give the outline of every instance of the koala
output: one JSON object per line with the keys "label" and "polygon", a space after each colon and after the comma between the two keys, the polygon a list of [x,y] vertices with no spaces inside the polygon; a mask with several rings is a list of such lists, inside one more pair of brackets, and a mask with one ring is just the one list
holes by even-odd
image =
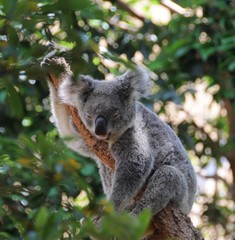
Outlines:
{"label": "koala", "polygon": [[[63,74],[63,78],[57,93],[53,85],[49,82],[51,105],[51,110],[56,122],[56,125],[62,137],[71,137],[64,141],[69,147],[80,154],[94,159],[98,166],[102,182],[103,188],[108,200],[112,202],[117,212],[128,211],[134,215],[139,213],[146,208],[150,208],[153,215],[159,212],[170,203],[175,207],[180,209],[183,213],[188,214],[192,207],[194,201],[196,189],[196,178],[194,170],[183,146],[179,139],[171,128],[153,112],[140,103],[139,98],[148,96],[151,85],[148,75],[142,68],[138,68],[134,71],[129,71],[118,77],[112,80],[97,80],[89,76],[80,75],[76,81],[69,75]],[[76,107],[80,117],[86,127],[95,138],[100,139],[107,142],[111,153],[115,162],[115,171],[113,172],[106,166],[102,162],[99,158],[92,153],[73,124],[66,108],[65,103]],[[134,201],[135,197],[142,190],[142,196],[136,201]],[[47,59],[47,66],[51,62]]]}

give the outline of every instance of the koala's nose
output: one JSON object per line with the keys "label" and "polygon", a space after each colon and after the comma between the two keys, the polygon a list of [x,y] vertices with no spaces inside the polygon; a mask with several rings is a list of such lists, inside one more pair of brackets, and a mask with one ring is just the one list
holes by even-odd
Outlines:
{"label": "koala's nose", "polygon": [[95,134],[99,136],[103,136],[107,134],[107,122],[106,118],[105,118],[102,116],[98,116],[95,121]]}

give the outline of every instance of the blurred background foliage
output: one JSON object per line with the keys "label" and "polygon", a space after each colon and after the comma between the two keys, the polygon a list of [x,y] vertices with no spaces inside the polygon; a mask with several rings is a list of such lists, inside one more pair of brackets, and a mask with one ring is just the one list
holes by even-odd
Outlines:
{"label": "blurred background foliage", "polygon": [[[197,0],[193,1],[180,0],[173,2],[169,0],[158,1],[154,0],[109,0],[80,1],[70,0],[0,0],[0,230],[0,239],[88,239],[89,234],[101,239],[110,239],[111,234],[119,239],[137,239],[144,231],[149,221],[149,213],[145,212],[137,218],[133,219],[127,215],[116,216],[111,206],[105,202],[97,169],[93,161],[84,158],[66,148],[52,123],[49,110],[48,90],[45,75],[40,68],[40,63],[45,56],[64,56],[71,66],[74,73],[90,74],[96,78],[111,78],[137,63],[142,63],[149,69],[151,77],[155,83],[151,97],[142,101],[170,124],[180,137],[187,150],[197,172],[199,185],[197,199],[191,214],[192,221],[202,232],[206,239],[234,239],[235,219],[234,209],[235,191],[235,14],[235,1]],[[104,224],[98,232],[92,224],[92,217],[101,212],[104,207]],[[79,224],[82,218],[86,219],[84,225]]]}

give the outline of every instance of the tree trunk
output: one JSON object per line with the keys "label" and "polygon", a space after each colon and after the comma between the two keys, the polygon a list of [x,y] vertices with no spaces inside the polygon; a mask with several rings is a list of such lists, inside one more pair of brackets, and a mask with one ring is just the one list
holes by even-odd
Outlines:
{"label": "tree trunk", "polygon": [[[224,106],[227,112],[228,123],[229,129],[229,136],[228,140],[229,140],[227,145],[229,146],[226,152],[227,153],[223,153],[226,157],[230,163],[230,167],[232,171],[233,182],[233,186],[235,186],[235,147],[234,149],[235,141],[235,109],[234,104],[235,100],[234,98],[230,98],[230,99],[223,96]],[[234,89],[234,85],[231,74],[227,71],[223,71],[219,76],[219,83],[222,94],[228,90]],[[231,191],[232,197],[235,202],[235,190],[232,186]]]}
{"label": "tree trunk", "polygon": [[[201,234],[193,225],[189,217],[188,217],[179,210],[169,206],[163,210],[152,218],[151,225],[152,233],[143,239],[148,240],[154,240],[152,239],[161,240],[167,239],[182,240],[202,240],[203,238]],[[90,148],[110,169],[115,170],[115,163],[108,148],[108,144],[106,142],[95,139],[94,137],[86,128],[79,117],[79,114],[75,108],[71,106],[67,106],[68,110],[72,117],[75,125],[87,144]],[[64,73],[58,75],[52,72],[48,73],[49,80],[54,84],[57,89],[61,81],[64,74],[68,74],[72,76],[72,73],[69,66],[63,58],[54,58],[51,62],[54,66],[58,65],[59,67],[63,67]],[[141,192],[137,195],[140,196]]]}
{"label": "tree trunk", "polygon": [[[229,140],[231,144],[232,142],[234,146],[235,134],[235,110],[230,100],[228,99],[224,99],[225,107],[227,111],[228,120],[229,128]],[[230,163],[232,172],[233,180],[233,186],[235,186],[235,149],[230,147],[229,151],[225,154],[227,158]],[[235,201],[235,190],[233,187],[231,190],[233,200]]]}

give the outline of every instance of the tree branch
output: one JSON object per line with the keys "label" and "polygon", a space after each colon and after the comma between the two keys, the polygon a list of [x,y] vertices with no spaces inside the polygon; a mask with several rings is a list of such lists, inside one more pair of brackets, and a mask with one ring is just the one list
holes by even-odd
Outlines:
{"label": "tree branch", "polygon": [[[105,165],[109,167],[110,169],[114,170],[115,164],[110,152],[108,150],[107,152],[108,146],[109,145],[105,142],[97,139],[93,137],[93,135],[88,131],[83,123],[80,118],[76,108],[72,106],[67,105],[68,112],[69,112],[73,119],[73,121],[76,127],[82,136],[89,147],[95,154],[97,156],[103,161]],[[57,74],[49,73],[48,74],[49,80],[53,83],[57,90],[58,89],[59,85],[62,80],[64,74],[63,74],[59,76]],[[59,58],[57,59],[53,59],[51,60],[55,63],[54,64],[62,65],[62,67],[65,67],[64,71],[71,76],[73,75],[72,71],[70,70],[70,66],[67,64],[63,58]]]}
{"label": "tree branch", "polygon": [[186,17],[192,16],[194,15],[194,11],[192,9],[186,8],[181,7],[181,6],[174,2],[170,0],[163,0],[161,1],[161,5],[162,5],[167,8],[172,12],[175,13],[182,15],[184,15]]}
{"label": "tree branch", "polygon": [[[188,217],[179,210],[169,205],[168,207],[153,217],[151,225],[152,229],[152,233],[144,239],[149,240],[162,240],[167,239],[182,240],[186,239],[195,240],[203,240],[203,238],[199,231],[194,227],[189,217]],[[111,155],[106,142],[98,140],[88,131],[83,123],[80,118],[76,108],[72,106],[67,105],[68,110],[71,115],[75,125],[87,144],[90,149],[95,153],[104,164],[114,171],[115,167],[115,162]],[[52,60],[53,64],[58,65],[65,68],[63,73],[59,75],[52,72],[48,73],[49,80],[53,83],[57,90],[62,80],[64,74],[73,75],[71,71],[69,66],[63,58],[54,58]],[[136,202],[142,193],[140,192],[136,198]]]}
{"label": "tree branch", "polygon": [[124,2],[120,0],[113,0],[110,2],[115,3],[121,8],[127,12],[132,16],[137,18],[138,19],[143,22],[145,21],[145,17],[138,14],[130,7]]}
{"label": "tree branch", "polygon": [[[189,17],[194,15],[194,11],[192,9],[188,8],[184,8],[179,5],[176,3],[170,0],[161,0],[159,4],[163,6],[171,11],[171,13],[176,13],[182,15],[186,17]],[[140,21],[145,22],[147,19],[144,16],[140,15],[133,10],[129,5],[121,0],[111,0],[111,3],[115,4],[120,8],[127,12],[132,16],[140,20]],[[151,20],[149,19],[147,20],[149,21]]]}

